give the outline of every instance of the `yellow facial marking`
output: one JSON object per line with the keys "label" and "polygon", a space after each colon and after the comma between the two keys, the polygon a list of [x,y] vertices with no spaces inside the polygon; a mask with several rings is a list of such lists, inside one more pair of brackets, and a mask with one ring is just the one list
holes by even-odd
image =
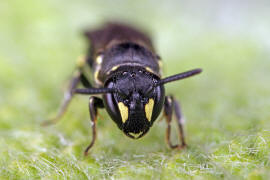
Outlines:
{"label": "yellow facial marking", "polygon": [[128,107],[127,107],[121,102],[118,103],[118,108],[119,108],[122,120],[123,123],[125,123],[125,122],[128,118]]}
{"label": "yellow facial marking", "polygon": [[146,117],[149,122],[151,121],[152,114],[154,103],[154,101],[151,97],[151,100],[150,98],[148,102],[145,106],[145,113]]}

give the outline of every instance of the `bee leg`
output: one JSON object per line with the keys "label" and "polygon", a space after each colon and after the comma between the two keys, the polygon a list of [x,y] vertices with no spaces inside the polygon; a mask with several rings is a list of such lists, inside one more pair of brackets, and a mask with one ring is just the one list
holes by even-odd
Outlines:
{"label": "bee leg", "polygon": [[[42,123],[43,126],[47,126],[48,125],[57,123],[59,121],[66,111],[68,106],[70,103],[74,95],[73,91],[79,84],[81,82],[83,86],[88,87],[92,87],[90,83],[82,72],[82,67],[83,65],[80,66],[79,65],[73,75],[72,79],[70,80],[69,85],[65,93],[64,92],[64,97],[61,104],[58,112],[56,116],[53,118]],[[86,57],[85,59],[79,59],[82,61],[86,61]]]}
{"label": "bee leg", "polygon": [[86,77],[82,72],[80,76],[80,81],[85,88],[89,88],[93,87]]}
{"label": "bee leg", "polygon": [[[171,96],[166,96],[165,99],[164,110],[164,114],[166,118],[167,125],[166,134],[166,141],[170,148],[174,149],[176,148],[181,149],[185,147],[186,145],[184,137],[183,125],[181,113],[180,107],[178,102]],[[176,115],[178,127],[178,133],[181,144],[172,145],[174,144],[172,144],[170,136],[171,136],[171,123],[173,112],[174,109]]]}
{"label": "bee leg", "polygon": [[96,124],[98,112],[98,108],[104,108],[104,105],[102,99],[101,99],[93,96],[89,98],[89,112],[91,121],[92,131],[92,139],[90,143],[86,149],[85,148],[84,155],[86,156],[88,155],[88,151],[91,149],[95,142],[97,134],[96,131]]}
{"label": "bee leg", "polygon": [[174,99],[173,98],[174,103],[174,107],[176,119],[178,126],[178,132],[179,138],[181,142],[181,146],[180,144],[179,148],[183,148],[187,146],[185,140],[184,125],[184,121],[181,110],[181,107],[178,101]]}

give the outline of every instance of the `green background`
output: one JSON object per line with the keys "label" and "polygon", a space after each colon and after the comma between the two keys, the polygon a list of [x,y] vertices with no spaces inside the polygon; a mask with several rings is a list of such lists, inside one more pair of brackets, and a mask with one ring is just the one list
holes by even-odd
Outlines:
{"label": "green background", "polygon": [[[0,179],[147,179],[270,179],[270,80],[270,4],[266,1],[176,1],[112,0],[102,1],[80,0],[76,1],[52,0],[43,1],[31,0],[0,0],[0,7]],[[105,22],[114,20],[126,22],[145,30],[151,34],[156,48],[164,62],[164,76],[172,75],[176,73],[199,67],[205,70],[200,76],[166,85],[167,94],[174,94],[181,103],[186,121],[185,127],[188,149],[181,151],[173,151],[167,148],[164,139],[166,125],[164,121],[156,122],[148,134],[140,140],[132,140],[125,136],[110,119],[104,109],[98,122],[98,139],[89,156],[84,158],[83,153],[91,138],[90,122],[88,112],[88,97],[78,96],[73,100],[65,116],[57,125],[43,128],[39,125],[49,117],[53,117],[57,111],[67,82],[75,68],[77,57],[86,53],[87,43],[81,34],[84,29],[97,27]],[[175,127],[174,130],[174,142],[177,142]]]}

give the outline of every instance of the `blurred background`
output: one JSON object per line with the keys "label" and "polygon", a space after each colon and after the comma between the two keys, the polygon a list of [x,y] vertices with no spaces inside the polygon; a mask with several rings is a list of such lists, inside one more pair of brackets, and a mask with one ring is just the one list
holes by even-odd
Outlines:
{"label": "blurred background", "polygon": [[[270,1],[265,0],[257,1],[219,1],[207,0],[198,2],[194,0],[189,1],[119,0],[79,0],[75,1],[53,0],[42,1],[30,0],[25,1],[19,0],[6,1],[0,0],[0,168],[0,178],[27,178],[31,177],[64,178],[72,177],[91,178],[125,178],[130,177],[139,178],[189,178],[193,177],[212,178],[267,178],[269,174],[270,102]],[[40,126],[43,121],[56,114],[68,80],[75,68],[77,57],[85,53],[88,45],[81,33],[87,29],[93,29],[109,21],[125,22],[143,30],[151,36],[156,48],[164,63],[164,77],[180,72],[199,67],[204,70],[202,74],[190,79],[166,85],[167,93],[174,94],[181,103],[185,114],[188,149],[180,153],[168,150],[164,141],[165,122],[157,122],[149,133],[142,139],[134,141],[125,137],[107,115],[106,111],[102,111],[98,126],[98,139],[90,157],[84,158],[82,152],[89,142],[91,133],[88,112],[88,97],[79,96],[74,99],[62,121],[56,125],[44,128]],[[175,134],[174,142],[178,141]]]}

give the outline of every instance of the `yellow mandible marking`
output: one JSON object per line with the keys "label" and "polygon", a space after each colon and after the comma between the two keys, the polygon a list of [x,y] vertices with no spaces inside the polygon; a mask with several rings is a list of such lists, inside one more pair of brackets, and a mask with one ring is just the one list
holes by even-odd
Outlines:
{"label": "yellow mandible marking", "polygon": [[125,122],[128,118],[128,107],[127,107],[121,102],[118,103],[118,108],[119,108],[122,120],[123,123],[125,123]]}
{"label": "yellow mandible marking", "polygon": [[140,132],[136,134],[131,132],[128,134],[132,136],[136,139],[144,132]]}
{"label": "yellow mandible marking", "polygon": [[146,117],[149,122],[151,121],[152,114],[154,103],[154,101],[152,97],[151,100],[150,98],[148,102],[145,106],[145,113]]}

